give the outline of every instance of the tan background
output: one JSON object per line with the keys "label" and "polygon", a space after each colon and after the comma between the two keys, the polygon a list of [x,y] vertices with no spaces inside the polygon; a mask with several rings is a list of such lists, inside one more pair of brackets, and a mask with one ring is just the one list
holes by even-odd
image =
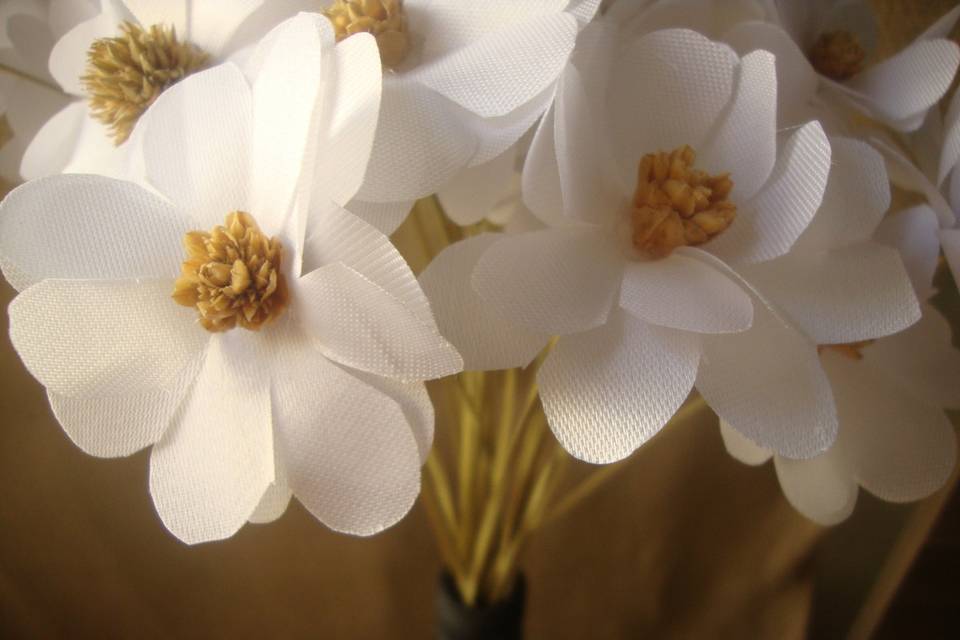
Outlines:
{"label": "tan background", "polygon": [[[295,503],[280,522],[246,528],[229,541],[188,548],[166,533],[153,510],[147,490],[147,453],[120,460],[96,460],[76,450],[52,418],[41,387],[28,376],[8,343],[4,314],[0,356],[0,636],[14,638],[90,637],[109,638],[253,638],[258,637],[427,638],[432,627],[432,598],[439,565],[419,504],[399,526],[371,540],[333,535]],[[530,638],[735,637],[801,639],[813,623],[817,637],[834,637],[848,627],[868,597],[867,586],[883,577],[894,542],[916,511],[884,504],[863,496],[854,519],[828,533],[798,516],[782,499],[771,468],[751,469],[728,458],[723,450],[713,417],[706,415],[680,428],[671,428],[634,456],[620,476],[569,517],[548,527],[531,547],[524,562],[530,579],[528,630]],[[877,2],[896,31],[889,41],[901,44],[956,2]],[[14,293],[4,283],[0,288],[0,303],[4,308]],[[942,494],[926,502],[935,511]]]}

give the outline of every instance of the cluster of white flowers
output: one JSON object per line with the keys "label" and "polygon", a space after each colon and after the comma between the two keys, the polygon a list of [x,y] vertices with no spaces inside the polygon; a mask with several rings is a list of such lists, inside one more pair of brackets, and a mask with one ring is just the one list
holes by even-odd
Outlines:
{"label": "cluster of white flowers", "polygon": [[[954,430],[942,409],[960,406],[960,356],[950,348],[950,328],[929,303],[940,250],[960,269],[960,99],[940,118],[939,104],[960,65],[960,49],[946,38],[960,12],[949,13],[903,51],[877,64],[871,58],[876,37],[867,3],[848,0],[617,0],[600,10],[600,0],[10,0],[0,8],[0,102],[10,137],[0,151],[0,177],[20,185],[0,204],[0,268],[19,294],[9,307],[11,340],[29,371],[46,387],[53,411],[71,439],[91,455],[122,456],[152,445],[149,489],[161,518],[172,533],[190,544],[230,536],[246,523],[279,518],[292,496],[332,529],[367,536],[402,519],[419,493],[420,469],[432,445],[434,413],[423,382],[459,372],[526,366],[552,344],[537,377],[551,431],[572,455],[595,464],[621,460],[660,431],[695,388],[719,416],[723,440],[733,457],[755,465],[772,457],[787,499],[810,518],[830,524],[850,515],[860,486],[888,501],[916,500],[942,486],[955,464]],[[433,193],[460,225],[488,218],[503,229],[449,245],[417,279],[389,239],[418,199]],[[890,213],[890,182],[923,193],[928,204]]]}

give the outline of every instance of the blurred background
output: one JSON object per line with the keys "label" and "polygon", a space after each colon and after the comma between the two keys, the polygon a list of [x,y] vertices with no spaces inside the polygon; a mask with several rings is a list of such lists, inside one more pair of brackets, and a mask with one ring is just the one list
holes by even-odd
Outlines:
{"label": "blurred background", "polygon": [[[955,476],[945,489],[917,505],[899,506],[879,502],[862,491],[854,517],[834,529],[824,529],[798,516],[782,497],[771,465],[752,469],[733,460],[724,452],[714,416],[707,411],[684,424],[671,427],[633,456],[615,478],[562,520],[551,523],[530,545],[523,562],[528,580],[528,638],[838,638],[960,637],[960,509]],[[440,563],[419,502],[401,524],[371,540],[336,535],[311,518],[295,501],[277,523],[247,526],[231,540],[188,548],[166,532],[153,509],[147,489],[147,452],[116,460],[94,459],[73,446],[51,415],[42,387],[27,374],[9,344],[5,312],[0,332],[0,638],[312,638],[431,638],[434,596]],[[885,52],[895,51],[958,2],[954,0],[877,0]],[[946,279],[941,303],[950,307],[955,328],[960,315],[954,284]],[[417,268],[424,260],[406,245],[410,230],[401,228],[395,237]],[[0,282],[0,306],[5,308],[15,292]]]}

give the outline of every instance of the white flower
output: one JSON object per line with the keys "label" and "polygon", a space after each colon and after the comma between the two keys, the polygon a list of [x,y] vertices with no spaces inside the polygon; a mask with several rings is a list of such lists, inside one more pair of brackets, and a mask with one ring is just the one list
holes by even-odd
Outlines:
{"label": "white flower", "polygon": [[414,200],[434,193],[465,169],[492,161],[515,143],[538,119],[552,100],[555,84],[573,48],[579,27],[592,19],[600,0],[443,0],[403,0],[410,48],[403,62],[384,75],[383,98],[374,149],[363,187],[349,208],[388,234],[404,220]]}
{"label": "white flower", "polygon": [[796,460],[770,453],[721,422],[721,433],[729,453],[746,464],[759,465],[773,457],[776,472],[785,496],[796,509],[821,524],[830,525],[842,521],[852,513],[860,486],[885,501],[904,502],[922,499],[945,484],[956,463],[956,442],[952,425],[942,408],[960,408],[960,393],[956,384],[960,376],[960,355],[952,349],[949,323],[931,307],[925,304],[922,319],[907,330],[844,353],[826,348],[820,357],[830,381],[839,417],[839,432],[836,443],[826,453],[808,460]]}
{"label": "white flower", "polygon": [[[243,0],[227,3],[210,0],[100,0],[98,9],[92,17],[73,15],[75,25],[59,38],[50,53],[49,70],[56,82],[72,101],[47,120],[26,149],[19,170],[25,180],[62,172],[123,176],[127,159],[123,144],[125,128],[107,127],[103,121],[134,110],[137,115],[149,102],[150,92],[124,93],[125,101],[113,101],[120,106],[100,110],[98,119],[91,111],[91,85],[82,79],[90,74],[91,48],[96,42],[112,38],[153,37],[152,28],[173,29],[177,42],[189,47],[195,55],[196,65],[173,65],[170,75],[175,78],[223,61],[257,40],[281,20],[294,14],[301,3],[294,0]],[[160,92],[175,80],[162,82],[154,78],[141,85]],[[51,12],[50,21],[63,20],[63,16]],[[124,22],[132,25],[134,35],[123,29]],[[141,66],[130,66],[126,71],[140,73]],[[118,75],[112,71],[109,75],[114,83]],[[169,49],[170,45],[165,43],[157,47]],[[66,3],[55,4],[58,9]]]}
{"label": "white flower", "polygon": [[[32,181],[12,192],[0,207],[0,240],[6,277],[21,291],[10,307],[11,339],[30,372],[47,387],[52,408],[69,436],[85,451],[100,456],[123,456],[150,445],[150,491],[160,516],[173,534],[190,543],[229,537],[247,521],[268,521],[282,513],[292,493],[329,528],[359,534],[372,534],[402,518],[419,492],[419,469],[432,440],[433,411],[420,380],[454,373],[462,366],[459,356],[438,334],[426,300],[406,264],[384,236],[333,203],[311,184],[314,163],[342,169],[327,180],[359,185],[372,137],[356,134],[375,126],[380,90],[380,61],[374,40],[367,35],[337,45],[326,19],[303,13],[268,34],[252,57],[252,87],[232,62],[200,72],[164,92],[138,125],[146,177],[153,190],[101,176],[63,175]],[[247,214],[231,215],[225,231],[184,236],[185,231],[210,229],[237,210],[251,213],[264,235],[253,232]],[[208,332],[235,324],[261,328]],[[308,209],[313,233],[306,234]]]}
{"label": "white flower", "polygon": [[[523,172],[524,200],[549,228],[526,234],[479,236],[448,248],[420,275],[444,333],[460,349],[469,370],[526,365],[553,334],[561,336],[539,373],[541,396],[550,425],[562,444],[577,458],[604,463],[626,456],[657,432],[682,403],[694,384],[714,409],[747,436],[787,456],[810,457],[829,447],[836,433],[836,416],[827,381],[819,365],[815,344],[791,326],[733,270],[750,269],[752,274],[789,251],[820,207],[830,167],[830,146],[819,124],[809,123],[778,142],[774,56],[761,51],[739,58],[730,48],[687,30],[658,31],[618,44],[616,26],[602,18],[583,31],[572,60],[559,83],[556,101],[536,132]],[[646,155],[679,150],[660,157],[672,163],[688,158],[683,144],[697,149],[695,165],[715,178],[680,167],[663,170],[681,184],[652,186]],[[670,226],[652,224],[650,215],[659,212],[667,195]],[[695,192],[710,202],[686,209],[695,183],[713,190]],[[658,234],[681,223],[685,239],[677,244]],[[916,318],[909,318],[889,321],[893,332]],[[723,182],[728,171],[734,188]]]}

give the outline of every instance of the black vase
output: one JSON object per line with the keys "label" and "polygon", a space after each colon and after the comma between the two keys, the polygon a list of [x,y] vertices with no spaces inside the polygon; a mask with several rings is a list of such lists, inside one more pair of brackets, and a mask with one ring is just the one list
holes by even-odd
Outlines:
{"label": "black vase", "polygon": [[451,576],[445,572],[440,575],[435,605],[438,625],[437,632],[437,640],[520,640],[523,635],[523,617],[525,605],[525,581],[522,575],[518,576],[509,595],[503,600],[493,603],[479,603],[473,606],[466,605],[461,599]]}

